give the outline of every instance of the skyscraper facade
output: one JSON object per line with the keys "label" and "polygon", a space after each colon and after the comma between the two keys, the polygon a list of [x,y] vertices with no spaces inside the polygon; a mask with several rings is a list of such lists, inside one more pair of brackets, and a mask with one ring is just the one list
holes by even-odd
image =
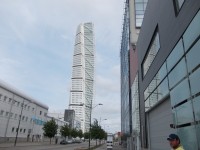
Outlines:
{"label": "skyscraper facade", "polygon": [[94,91],[94,52],[95,48],[94,41],[94,33],[93,29],[94,27],[92,23],[83,23],[79,25],[77,29],[75,42],[73,59],[72,74],[72,85],[70,93],[69,109],[71,109],[75,110],[75,116],[79,117],[81,120],[81,128],[83,132],[89,131],[90,118]]}

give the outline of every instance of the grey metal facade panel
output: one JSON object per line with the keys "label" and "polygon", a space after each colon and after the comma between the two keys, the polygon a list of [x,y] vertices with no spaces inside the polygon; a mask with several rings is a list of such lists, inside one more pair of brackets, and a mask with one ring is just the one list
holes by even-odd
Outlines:
{"label": "grey metal facade panel", "polygon": [[[139,92],[140,102],[140,110],[141,136],[142,140],[141,143],[143,147],[146,147],[146,141],[147,137],[146,132],[145,109],[144,102],[144,91],[151,81],[171,51],[182,35],[193,18],[200,8],[200,0],[185,0],[185,1],[180,11],[177,16],[174,9],[173,0],[162,0],[164,1],[156,0],[149,0],[146,10],[143,22],[137,44],[138,56],[138,65],[139,73],[138,71],[139,79],[139,88],[140,94]],[[158,53],[150,67],[145,77],[143,79],[142,72],[142,63],[147,53],[148,48],[150,44],[155,30],[158,25],[158,30],[160,38],[160,43],[161,47]]]}
{"label": "grey metal facade panel", "polygon": [[158,25],[158,30],[160,37],[160,41],[161,47],[150,68],[143,80],[141,89],[143,89],[144,90],[165,60],[186,29],[189,24],[199,9],[200,7],[200,2],[199,0],[189,1],[191,0],[186,0],[178,15],[176,16],[173,3],[173,0],[166,1],[154,0],[150,0],[147,6],[145,16],[138,40],[137,47],[138,51],[139,69],[141,72],[142,63],[144,59],[151,41],[152,37],[157,25]]}
{"label": "grey metal facade panel", "polygon": [[161,146],[162,148],[162,150],[169,150],[170,148],[169,144],[167,140],[168,135],[175,132],[174,129],[170,128],[170,123],[173,123],[171,108],[170,100],[168,99],[166,99],[156,107],[152,109],[152,110],[148,112],[148,122],[147,122],[149,129],[149,137],[150,149],[155,150],[160,150]]}

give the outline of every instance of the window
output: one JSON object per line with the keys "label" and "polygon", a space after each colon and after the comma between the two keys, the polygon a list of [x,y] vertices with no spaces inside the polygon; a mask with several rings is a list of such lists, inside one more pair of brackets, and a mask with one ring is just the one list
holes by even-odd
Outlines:
{"label": "window", "polygon": [[0,113],[0,115],[3,115],[4,114],[4,110],[1,110]]}
{"label": "window", "polygon": [[42,115],[42,111],[40,111],[40,115]]}
{"label": "window", "polygon": [[26,131],[26,129],[24,129],[24,134]]}
{"label": "window", "polygon": [[13,113],[10,113],[10,117],[12,118],[13,117]]}
{"label": "window", "polygon": [[6,117],[8,117],[9,116],[9,112],[6,112]]}
{"label": "window", "polygon": [[199,110],[200,102],[200,97],[195,97],[197,98],[193,99],[193,105],[194,109],[195,121],[200,121],[200,108]]}
{"label": "window", "polygon": [[25,118],[25,116],[23,116],[22,119],[23,121]]}
{"label": "window", "polygon": [[145,76],[150,67],[160,48],[160,43],[158,29],[156,29],[156,32],[155,32],[150,45],[146,56],[144,61],[142,65],[143,72],[143,76]]}
{"label": "window", "polygon": [[5,95],[4,98],[4,103],[6,101],[7,97]]}
{"label": "window", "polygon": [[22,128],[21,127],[20,132],[22,132]]}
{"label": "window", "polygon": [[178,85],[170,92],[171,100],[171,105],[173,106],[180,103],[181,102],[187,99],[188,97],[189,99],[190,93],[188,79],[186,79],[183,81]]}
{"label": "window", "polygon": [[175,9],[176,13],[178,13],[182,6],[185,0],[174,0]]}
{"label": "window", "polygon": [[183,45],[182,38],[177,44],[170,54],[167,59],[167,67],[168,71],[170,71],[180,59],[183,55],[184,53]]}
{"label": "window", "polygon": [[11,97],[10,99],[9,97],[9,103],[13,102],[12,101]]}
{"label": "window", "polygon": [[177,133],[179,136],[182,142],[183,141],[187,141],[188,142],[183,142],[181,143],[183,146],[185,150],[198,150],[198,145],[196,135],[195,126],[187,126],[189,127],[179,128]]}
{"label": "window", "polygon": [[12,131],[13,133],[15,128],[13,126]]}
{"label": "window", "polygon": [[191,75],[190,75],[189,79],[190,77],[191,91],[192,95],[194,95],[199,92],[200,92],[200,86],[199,82],[200,76],[200,68],[197,70]]}
{"label": "window", "polygon": [[140,28],[141,27],[144,16],[144,15],[146,8],[147,2],[148,0],[143,1],[145,0],[136,0],[135,3],[135,14],[136,22],[135,20],[136,24],[135,23],[136,27]]}
{"label": "window", "polygon": [[18,128],[16,128],[16,132],[18,132]]}
{"label": "window", "polygon": [[183,36],[184,46],[185,44],[185,49],[188,50],[188,49],[191,45],[196,39],[200,34],[200,30],[199,26],[200,22],[200,12],[198,12],[198,13],[190,24]]}
{"label": "window", "polygon": [[180,125],[188,123],[192,123],[194,122],[193,111],[191,101],[190,101],[188,102],[187,102],[175,108],[176,116],[176,125]]}
{"label": "window", "polygon": [[183,58],[171,72],[169,75],[169,85],[170,89],[175,85],[182,79],[186,76],[187,73],[186,66],[185,58]]}
{"label": "window", "polygon": [[199,64],[200,66],[200,58],[199,60],[200,52],[199,48],[200,46],[200,40],[197,41],[197,42],[190,50],[187,54],[186,56],[188,68],[188,72],[192,72],[194,68],[198,66]]}

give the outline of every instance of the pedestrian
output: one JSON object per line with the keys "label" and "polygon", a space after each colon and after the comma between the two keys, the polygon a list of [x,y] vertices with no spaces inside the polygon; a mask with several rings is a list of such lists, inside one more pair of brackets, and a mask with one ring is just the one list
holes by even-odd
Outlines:
{"label": "pedestrian", "polygon": [[168,140],[171,147],[172,148],[174,148],[171,150],[184,150],[183,146],[181,144],[180,137],[179,139],[178,135],[174,134],[170,134],[168,138],[166,139]]}

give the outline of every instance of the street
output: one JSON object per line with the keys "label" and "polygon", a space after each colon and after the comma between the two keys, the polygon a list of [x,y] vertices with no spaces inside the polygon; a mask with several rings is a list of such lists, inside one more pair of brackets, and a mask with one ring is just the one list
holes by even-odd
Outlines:
{"label": "street", "polygon": [[[113,150],[125,150],[125,148],[123,148],[119,145],[114,145],[113,148]],[[94,150],[106,150],[107,148],[105,143],[104,145]]]}
{"label": "street", "polygon": [[[79,148],[87,148],[88,146],[88,142],[84,142],[84,143],[77,144],[73,144],[61,145],[60,144],[56,145],[53,144],[49,145],[51,144],[46,144],[34,145],[30,143],[30,145],[21,145],[19,144],[20,145],[16,147],[10,146],[8,146],[8,145],[4,147],[0,145],[0,150],[67,150],[65,149],[69,150],[73,150]],[[93,146],[96,144],[92,142],[91,145],[92,146]]]}
{"label": "street", "polygon": [[[11,145],[13,143],[2,145],[4,144],[0,144],[0,150],[67,150],[65,149],[70,150],[72,150],[84,148],[88,148],[88,142],[83,142],[85,143],[75,144],[60,145],[58,144],[59,145],[51,144],[52,145],[48,144],[31,144],[33,143],[25,144],[19,144],[18,146],[14,147]],[[125,150],[125,149],[118,145],[114,145],[113,148],[113,150]],[[97,150],[106,150],[107,148],[106,149],[106,144],[104,144],[104,145],[96,149]],[[91,145],[91,147],[95,145],[95,142],[92,142]]]}

